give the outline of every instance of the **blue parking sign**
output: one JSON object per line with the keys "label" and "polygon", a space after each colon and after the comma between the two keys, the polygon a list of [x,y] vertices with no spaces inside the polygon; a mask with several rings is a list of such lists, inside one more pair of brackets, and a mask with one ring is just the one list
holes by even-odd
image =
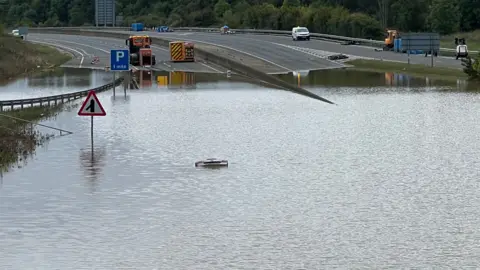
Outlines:
{"label": "blue parking sign", "polygon": [[129,51],[127,50],[111,50],[111,61],[110,65],[112,71],[128,71],[129,69]]}

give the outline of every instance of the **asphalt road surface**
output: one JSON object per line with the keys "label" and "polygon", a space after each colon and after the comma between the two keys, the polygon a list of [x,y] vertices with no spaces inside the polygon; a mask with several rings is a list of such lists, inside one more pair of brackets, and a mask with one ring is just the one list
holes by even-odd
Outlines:
{"label": "asphalt road surface", "polygon": [[[272,43],[249,39],[241,36],[200,33],[187,33],[183,32],[165,33],[152,32],[146,32],[153,37],[165,37],[174,40],[182,40],[196,42],[201,42],[209,44],[223,46],[258,58],[276,66],[277,68],[276,72],[282,73],[294,71],[309,70],[340,68],[345,66],[344,64],[308,54],[283,46],[279,46]],[[121,31],[107,30],[109,32],[115,32],[127,35],[137,34],[140,32]],[[101,32],[106,30],[97,30]]]}
{"label": "asphalt road surface", "polygon": [[[53,34],[29,34],[29,41],[36,42],[43,44],[56,46],[63,50],[73,54],[74,58],[65,64],[66,67],[87,68],[96,68],[103,69],[107,66],[110,66],[110,50],[115,49],[127,49],[124,40],[119,39],[96,37],[89,37],[73,35]],[[198,61],[194,63],[173,63],[169,61],[170,57],[167,49],[156,46],[152,46],[152,52],[156,55],[157,63],[153,69],[154,70],[176,71],[197,72],[203,72],[214,73],[225,72],[224,68],[208,63]],[[91,62],[95,57],[99,57],[99,62],[92,65]]]}
{"label": "asphalt road surface", "polygon": [[[347,54],[354,57],[380,59],[391,61],[407,62],[407,54],[401,54],[392,52],[378,51],[371,47],[350,45],[341,45],[338,43],[320,40],[300,41],[294,41],[288,36],[277,36],[246,34],[220,35],[219,33],[178,32],[168,33],[147,32],[152,36],[161,36],[179,39],[216,44],[232,48],[239,51],[245,52],[270,61],[290,70],[310,70],[326,68],[333,68],[337,67],[341,64],[314,56],[307,53],[298,51],[298,48],[306,49],[313,52],[317,51],[319,55],[329,55],[339,53]],[[461,68],[461,60],[456,60],[452,57],[440,57],[434,57],[434,66],[454,68]],[[414,64],[431,65],[431,57],[422,55],[410,55],[410,62]],[[128,34],[138,34],[138,32],[105,30],[98,31],[118,32]]]}

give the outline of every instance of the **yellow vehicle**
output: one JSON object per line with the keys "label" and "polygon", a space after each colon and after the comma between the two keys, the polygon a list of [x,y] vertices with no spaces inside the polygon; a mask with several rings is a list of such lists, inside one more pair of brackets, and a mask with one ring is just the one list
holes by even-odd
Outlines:
{"label": "yellow vehicle", "polygon": [[173,62],[193,62],[195,61],[194,52],[194,43],[179,41],[169,42],[169,46],[171,58],[172,63]]}
{"label": "yellow vehicle", "polygon": [[387,34],[385,39],[384,50],[392,50],[394,47],[394,43],[395,39],[399,38],[399,32],[396,30],[387,30]]}
{"label": "yellow vehicle", "polygon": [[156,59],[150,48],[152,41],[151,37],[147,35],[134,35],[136,36],[131,36],[126,40],[126,44],[129,48],[130,60],[130,64],[134,66],[138,66],[144,64],[152,65],[152,66],[156,64]]}

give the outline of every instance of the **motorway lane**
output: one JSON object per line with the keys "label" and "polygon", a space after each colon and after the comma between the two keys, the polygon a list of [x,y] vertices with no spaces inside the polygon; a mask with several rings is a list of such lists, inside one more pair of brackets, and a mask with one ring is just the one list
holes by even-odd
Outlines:
{"label": "motorway lane", "polygon": [[[310,69],[316,69],[320,64],[320,68],[335,67],[340,64],[330,61],[324,60],[306,53],[298,51],[287,46],[312,49],[318,51],[320,55],[327,55],[341,53],[354,56],[393,61],[407,62],[407,55],[390,52],[378,51],[371,47],[350,45],[348,46],[333,42],[318,40],[302,41],[294,41],[288,36],[277,36],[246,34],[222,35],[218,33],[192,32],[181,32],[167,33],[147,32],[153,36],[160,36],[180,38],[185,40],[198,41],[217,44],[230,47],[242,51],[247,52],[273,62],[279,64],[292,70]],[[453,68],[461,68],[461,60],[456,60],[452,57],[434,57],[434,65],[437,66]],[[411,55],[411,63],[415,64],[430,65],[431,61],[430,56],[426,57],[423,55]],[[115,31],[107,30],[110,32],[135,33],[127,31]]]}
{"label": "motorway lane", "polygon": [[[336,53],[340,53],[365,57],[388,60],[407,62],[407,54],[401,54],[388,51],[375,51],[374,48],[366,46],[344,45],[334,42],[320,40],[300,41],[293,41],[291,37],[285,36],[253,35],[255,34],[241,34],[245,40],[259,40],[267,42],[277,43],[286,45],[295,46]],[[439,56],[441,57],[434,57],[434,65],[438,66],[454,68],[461,68],[461,61],[451,57]],[[412,64],[416,64],[431,65],[431,56],[425,57],[423,53],[422,55],[410,55]],[[205,39],[212,34],[203,33]]]}
{"label": "motorway lane", "polygon": [[[341,45],[335,42],[319,40],[301,41],[294,41],[288,36],[273,36],[265,35],[243,34],[239,34],[236,36],[250,42],[258,41],[290,46],[295,47],[307,48],[324,52],[325,55],[329,55],[337,53],[341,53],[354,56],[394,61],[407,62],[407,54],[402,54],[386,51],[376,51],[375,48],[365,46],[345,45]],[[437,66],[453,68],[462,68],[460,60],[456,60],[452,57],[434,57],[434,65]],[[411,63],[414,64],[431,65],[431,56],[425,57],[423,53],[422,55],[410,55]],[[212,36],[217,36],[213,33],[197,33],[193,36],[197,39],[207,40],[212,39]]]}
{"label": "motorway lane", "polygon": [[[282,46],[275,45],[271,42],[267,42],[259,40],[246,39],[239,35],[226,35],[190,32],[187,33],[183,32],[163,33],[153,32],[146,32],[153,37],[164,37],[172,39],[179,39],[187,41],[202,42],[229,47],[241,52],[252,55],[277,66],[277,72],[284,72],[304,70],[312,70],[338,68],[344,67],[344,64],[317,57]],[[96,30],[99,31],[104,31],[122,33],[128,35],[134,34],[139,32],[104,30]]]}
{"label": "motorway lane", "polygon": [[[53,34],[31,34],[29,37],[31,41],[57,45],[63,49],[70,52],[76,57],[63,66],[93,68],[103,68],[110,65],[110,50],[115,49],[126,49],[124,40],[119,39],[96,37],[89,37],[73,35]],[[152,50],[157,57],[157,63],[153,70],[176,71],[199,72],[219,73],[225,71],[220,67],[201,62],[189,63],[174,63],[170,62],[170,57],[167,49],[156,46],[152,46]],[[94,56],[98,56],[100,61],[94,65],[90,63]]]}

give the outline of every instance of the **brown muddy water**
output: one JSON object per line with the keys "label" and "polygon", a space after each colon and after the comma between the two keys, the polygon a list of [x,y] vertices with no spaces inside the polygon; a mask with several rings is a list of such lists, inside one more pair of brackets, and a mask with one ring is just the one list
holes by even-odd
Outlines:
{"label": "brown muddy water", "polygon": [[[445,86],[414,80],[390,83],[386,74],[335,72],[313,73],[300,81],[303,86],[339,104],[334,106],[285,91],[271,89],[219,75],[195,75],[188,85],[186,79],[164,80],[171,75],[157,72],[141,90],[129,90],[127,100],[120,94],[113,100],[111,91],[98,95],[108,115],[94,119],[95,152],[90,151],[90,118],[76,116],[76,110],[68,111],[45,123],[75,132],[71,135],[51,141],[24,168],[5,174],[0,187],[0,268],[12,269],[224,269],[441,268],[473,268],[480,264],[480,233],[476,228],[480,224],[479,147],[480,131],[477,116],[480,106],[480,96],[475,92],[462,90],[462,85]],[[194,162],[209,157],[228,159],[231,166],[216,170],[194,168]],[[291,74],[282,78],[293,81],[298,78]]]}

